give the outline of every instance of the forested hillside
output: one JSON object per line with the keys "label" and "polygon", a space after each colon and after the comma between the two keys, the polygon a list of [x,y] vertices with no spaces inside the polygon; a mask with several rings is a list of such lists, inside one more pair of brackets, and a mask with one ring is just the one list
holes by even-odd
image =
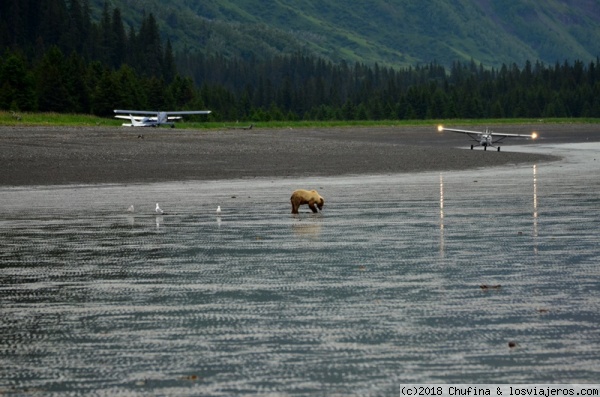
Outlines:
{"label": "forested hillside", "polygon": [[[436,62],[448,68],[454,61],[482,63],[486,68],[515,63],[522,67],[527,60],[551,64],[576,59],[588,62],[600,55],[600,3],[596,0],[426,0],[376,0],[352,2],[345,0],[279,0],[275,1],[243,0],[111,0],[111,4],[121,8],[126,21],[137,27],[144,14],[153,13],[157,18],[165,39],[169,37],[177,51],[189,50],[210,54],[226,54],[243,58],[254,57],[261,59],[303,51],[308,54],[336,62],[341,61],[400,67],[414,66]],[[105,0],[93,0],[92,7],[99,12]]]}
{"label": "forested hillside", "polygon": [[164,39],[153,13],[144,14],[137,26],[126,26],[119,8],[104,7],[98,21],[92,19],[89,0],[15,0],[0,3],[0,109],[89,113],[110,117],[114,108],[161,109],[212,109],[211,119],[225,121],[403,119],[510,117],[600,117],[600,60],[582,61],[577,59],[546,64],[537,60],[527,61],[521,66],[515,63],[489,68],[475,62],[454,62],[448,67],[435,62],[420,66],[396,68],[360,62],[333,62],[306,52],[298,52],[266,58],[240,57],[198,52],[175,52],[169,40]]}

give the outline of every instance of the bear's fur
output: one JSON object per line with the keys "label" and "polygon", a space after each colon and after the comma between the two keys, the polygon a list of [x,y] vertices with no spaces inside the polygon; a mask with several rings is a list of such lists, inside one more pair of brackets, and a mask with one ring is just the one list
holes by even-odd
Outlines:
{"label": "bear's fur", "polygon": [[314,214],[318,212],[318,210],[322,210],[324,203],[324,199],[319,194],[316,190],[308,190],[300,189],[294,191],[290,199],[292,207],[292,214],[298,214],[298,210],[300,205],[307,204]]}

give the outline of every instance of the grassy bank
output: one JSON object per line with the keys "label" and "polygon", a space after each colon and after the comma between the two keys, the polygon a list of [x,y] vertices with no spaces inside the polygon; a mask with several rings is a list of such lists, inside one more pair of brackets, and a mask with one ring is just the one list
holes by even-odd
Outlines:
{"label": "grassy bank", "polygon": [[16,112],[5,111],[0,111],[0,126],[118,126],[122,124],[116,119],[104,118],[92,115],[78,114],[44,113]]}
{"label": "grassy bank", "polygon": [[[244,129],[252,125],[255,128],[326,128],[352,126],[361,126],[368,127],[385,126],[389,127],[398,126],[435,126],[439,124],[458,126],[516,124],[535,124],[546,123],[550,124],[573,123],[587,124],[600,123],[600,119],[582,118],[566,118],[562,119],[462,119],[440,120],[394,120],[364,121],[285,121],[251,122],[179,122],[176,128],[191,129]],[[82,127],[100,126],[107,127],[111,126],[118,127],[122,125],[122,120],[82,114],[38,113],[0,111],[0,126],[59,126]]]}

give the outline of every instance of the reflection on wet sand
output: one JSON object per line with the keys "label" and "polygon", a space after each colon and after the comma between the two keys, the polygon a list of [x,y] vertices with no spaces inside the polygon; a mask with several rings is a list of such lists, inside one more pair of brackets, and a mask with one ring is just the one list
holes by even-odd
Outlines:
{"label": "reflection on wet sand", "polygon": [[304,237],[313,239],[318,237],[321,233],[322,223],[322,217],[312,217],[307,219],[300,219],[292,223],[292,231],[296,237]]}
{"label": "reflection on wet sand", "polygon": [[444,234],[444,191],[443,176],[440,172],[439,179],[440,197],[439,201],[440,209],[440,257],[443,258],[444,256],[445,245]]}
{"label": "reflection on wet sand", "polygon": [[538,235],[538,204],[537,181],[537,166],[535,163],[533,166],[533,223],[534,253],[537,254],[538,252],[538,245],[537,241]]}

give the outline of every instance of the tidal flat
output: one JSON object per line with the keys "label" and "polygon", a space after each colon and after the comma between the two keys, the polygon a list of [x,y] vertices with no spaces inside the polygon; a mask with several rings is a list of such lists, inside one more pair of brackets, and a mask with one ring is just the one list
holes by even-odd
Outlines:
{"label": "tidal flat", "polygon": [[[544,143],[510,148],[517,153],[526,151],[533,161],[481,168],[359,175],[274,177],[156,182],[8,186],[0,188],[3,216],[0,222],[0,393],[68,395],[398,395],[400,383],[594,383],[600,378],[600,327],[599,178],[598,143]],[[290,213],[289,194],[298,187],[317,189],[327,199],[322,213],[313,214],[305,207],[297,217]],[[165,212],[161,216],[153,212],[157,201]],[[537,154],[558,160],[536,161]]]}

